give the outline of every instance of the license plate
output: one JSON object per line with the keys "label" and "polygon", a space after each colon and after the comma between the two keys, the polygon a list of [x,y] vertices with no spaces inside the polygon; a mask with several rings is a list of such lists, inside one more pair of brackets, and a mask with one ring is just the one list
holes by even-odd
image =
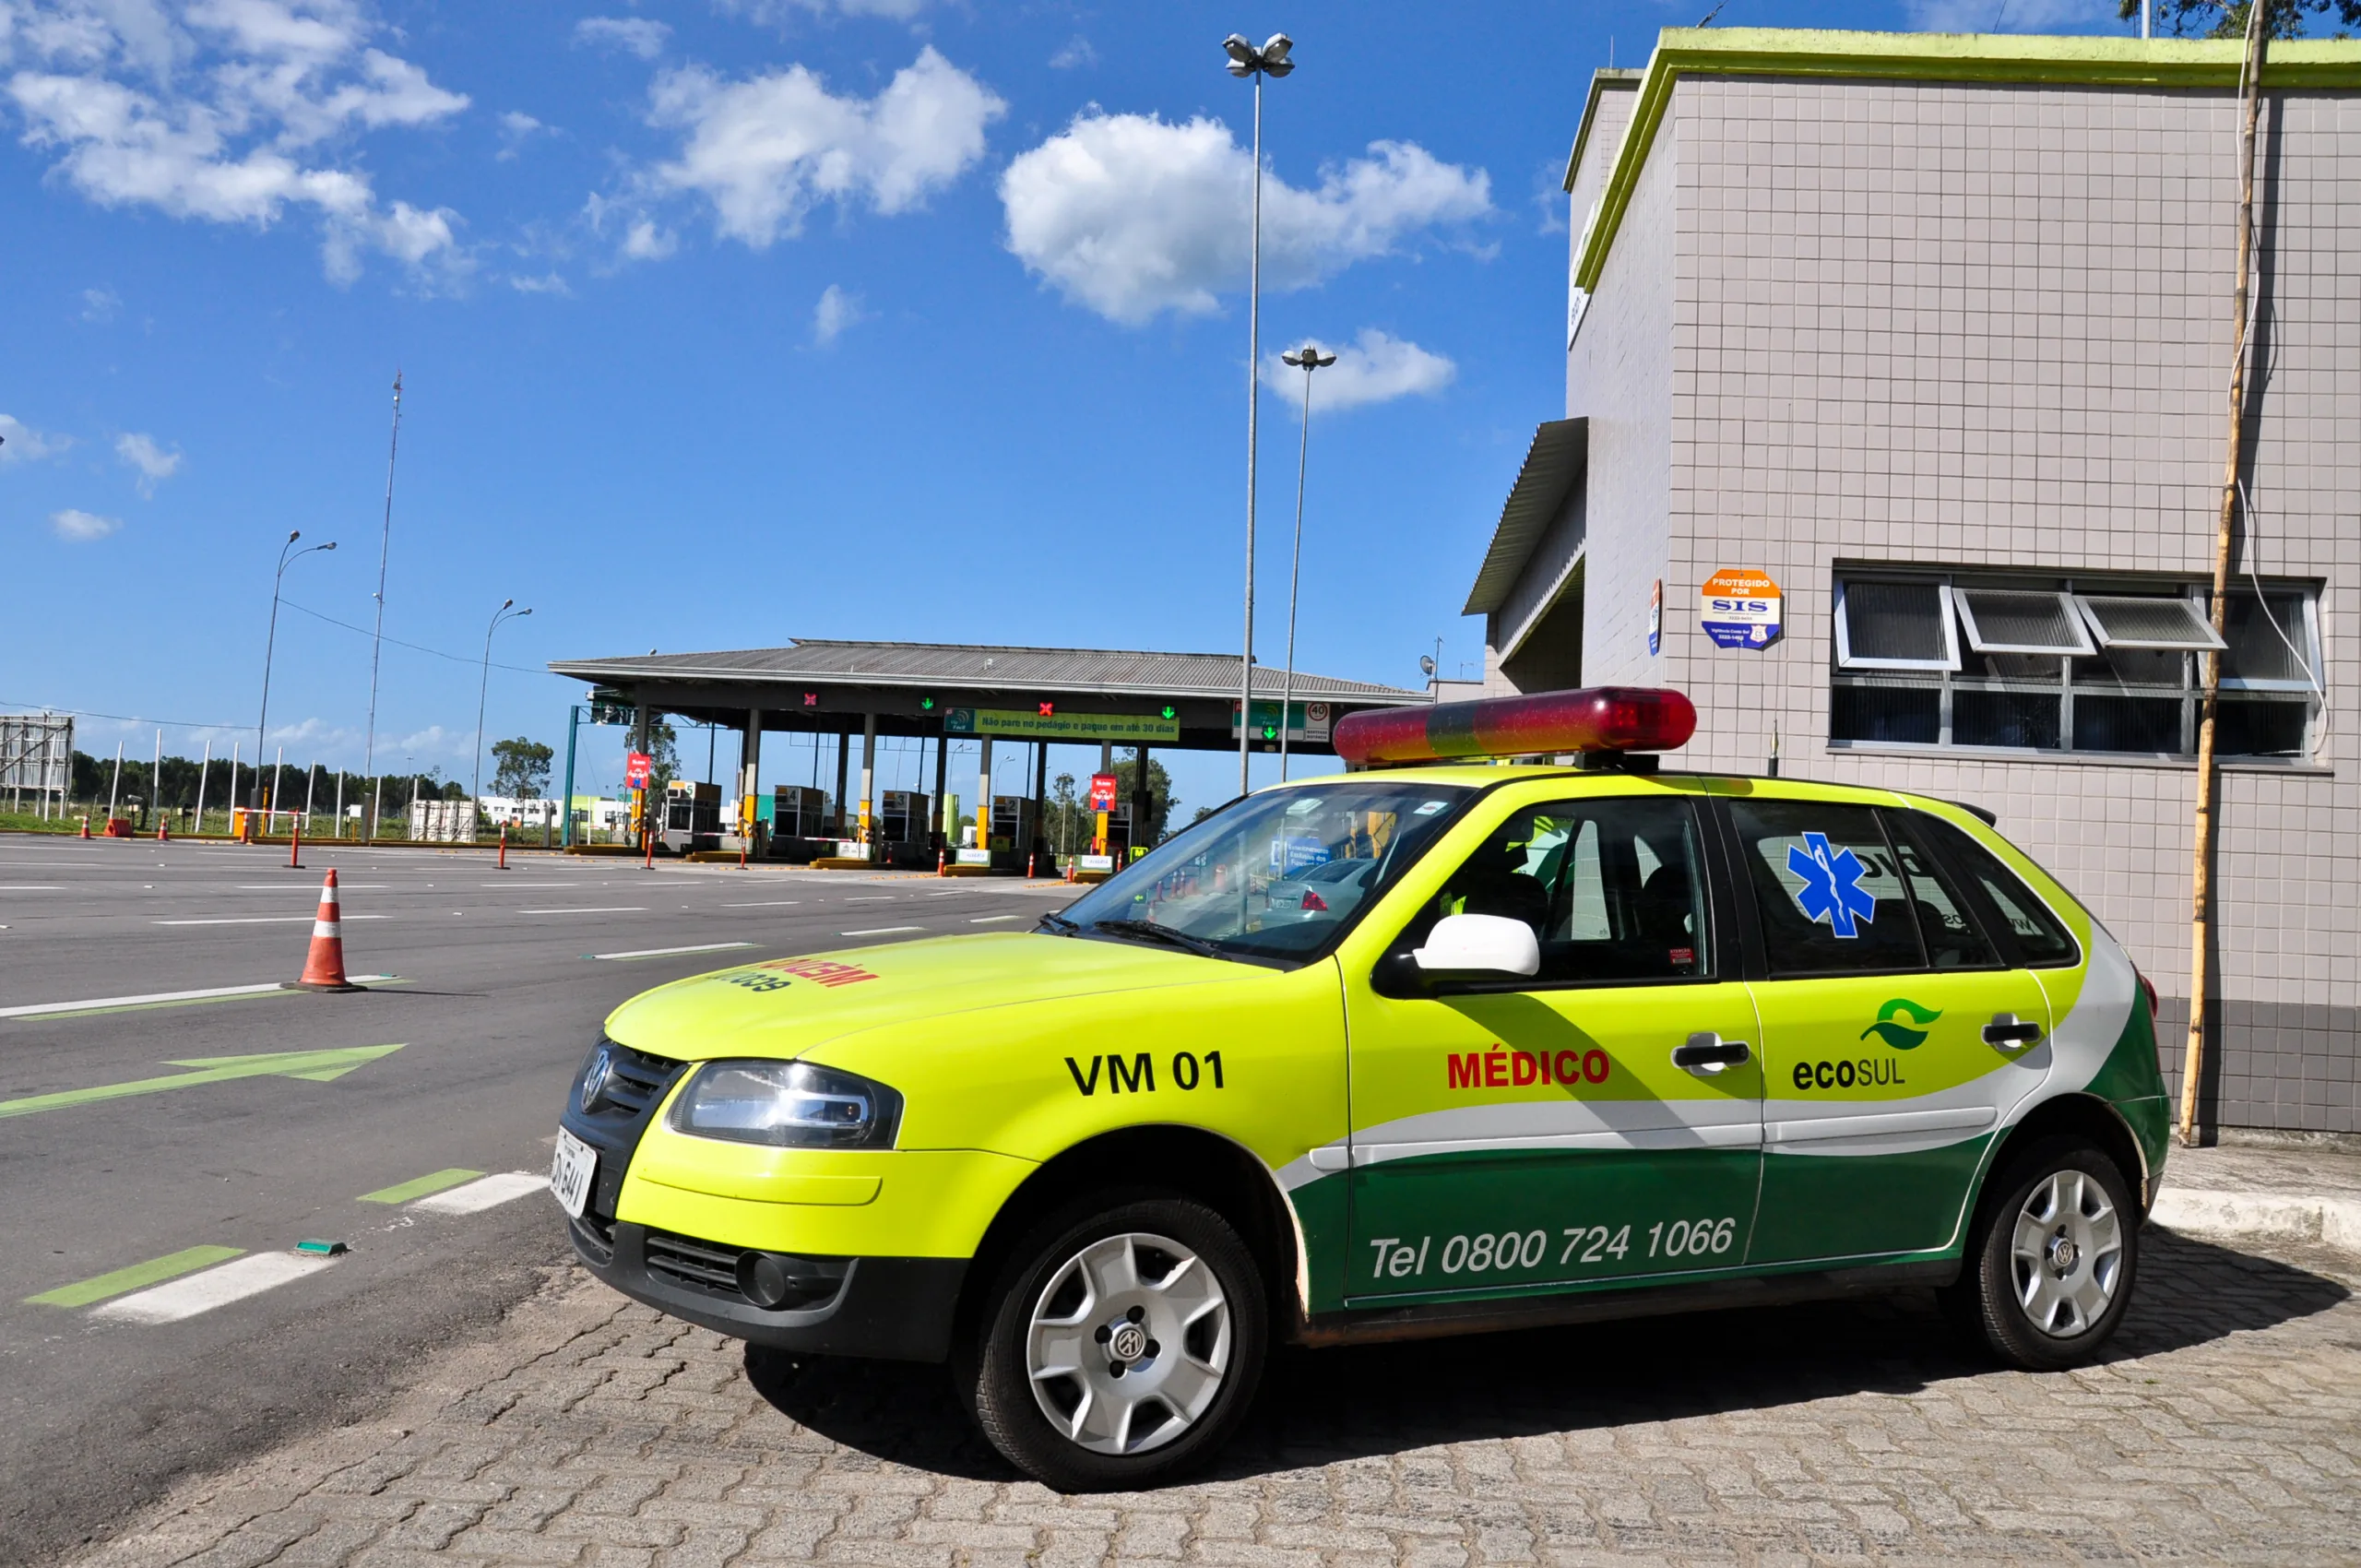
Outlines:
{"label": "license plate", "polygon": [[598,1151],[563,1129],[558,1133],[550,1178],[551,1191],[569,1217],[579,1218],[585,1212],[597,1166]]}

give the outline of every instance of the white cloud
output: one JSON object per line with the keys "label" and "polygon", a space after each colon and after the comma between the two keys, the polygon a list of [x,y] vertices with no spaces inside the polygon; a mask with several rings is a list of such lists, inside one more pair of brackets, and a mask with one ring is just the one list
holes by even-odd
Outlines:
{"label": "white cloud", "polygon": [[825,198],[848,203],[861,197],[882,214],[907,211],[965,172],[984,154],[984,127],[1005,112],[1004,101],[929,46],[873,99],[832,95],[817,75],[799,65],[742,81],[724,80],[700,65],[667,72],[654,84],[651,124],[685,133],[679,158],[647,171],[640,184],[647,193],[693,193],[711,202],[720,233],[759,249],[799,232],[808,208]]}
{"label": "white cloud", "polygon": [[0,413],[0,465],[39,460],[62,454],[74,444],[72,437],[48,434],[31,429],[12,416]]}
{"label": "white cloud", "polygon": [[516,111],[508,111],[499,114],[497,122],[503,146],[495,155],[496,160],[505,161],[516,159],[527,142],[538,134],[547,131],[548,127],[533,115]]}
{"label": "white cloud", "polygon": [[[1364,328],[1351,345],[1321,345],[1322,351],[1335,354],[1335,363],[1311,371],[1313,411],[1318,415],[1414,395],[1432,395],[1454,380],[1457,367],[1452,360],[1374,328]],[[1300,410],[1306,375],[1302,368],[1287,366],[1278,353],[1264,355],[1261,374],[1262,383]]]}
{"label": "white cloud", "polygon": [[176,473],[184,457],[177,448],[168,453],[149,435],[140,433],[126,433],[118,436],[114,445],[117,456],[124,463],[138,471],[137,488],[142,497],[152,497],[158,484]]}
{"label": "white cloud", "polygon": [[832,283],[824,291],[814,307],[813,339],[821,347],[830,347],[842,333],[871,317],[864,310],[862,297]]}
{"label": "white cloud", "polygon": [[[1001,181],[1009,250],[1072,299],[1114,320],[1136,325],[1164,311],[1212,313],[1219,290],[1243,284],[1248,271],[1252,158],[1221,122],[1200,117],[1182,124],[1094,110],[1010,163]],[[1263,203],[1263,280],[1276,291],[1307,286],[1358,260],[1389,254],[1432,228],[1464,223],[1492,212],[1487,173],[1442,162],[1415,144],[1379,140],[1366,157],[1323,170],[1317,188],[1298,188],[1265,172]]]}
{"label": "white cloud", "polygon": [[397,201],[386,208],[350,155],[350,143],[366,132],[428,125],[461,113],[469,100],[434,85],[421,67],[371,45],[377,29],[350,0],[4,0],[0,58],[17,66],[0,93],[22,119],[21,141],[53,156],[53,174],[102,207],[148,206],[176,218],[269,227],[291,207],[310,208],[322,221],[326,270],[340,280],[356,274],[362,251],[383,251],[414,268],[457,263],[453,213]]}
{"label": "white cloud", "polygon": [[83,304],[82,320],[95,324],[107,324],[113,322],[120,313],[121,299],[112,289],[95,288],[82,291]]}
{"label": "white cloud", "polygon": [[825,16],[834,13],[845,16],[878,18],[907,22],[914,19],[926,9],[932,0],[718,0],[721,9],[744,16],[760,24],[779,25],[793,15]]}
{"label": "white cloud", "polygon": [[1906,8],[1914,30],[1936,32],[2048,32],[2119,31],[2123,23],[2112,0],[1912,0]]}
{"label": "white cloud", "polygon": [[654,61],[662,53],[671,30],[669,25],[652,18],[637,18],[591,17],[577,20],[573,33],[575,44],[621,49],[645,60]]}
{"label": "white cloud", "polygon": [[508,279],[511,289],[523,293],[570,296],[573,291],[564,277],[554,271],[540,275],[512,275]]}
{"label": "white cloud", "polygon": [[1097,55],[1094,47],[1086,37],[1076,33],[1050,58],[1049,65],[1054,69],[1071,69],[1093,66],[1097,63]]}
{"label": "white cloud", "polygon": [[76,509],[68,508],[52,514],[50,521],[58,538],[74,542],[96,540],[116,532],[122,526],[121,520]]}
{"label": "white cloud", "polygon": [[642,219],[629,225],[622,247],[623,256],[634,260],[658,260],[670,255],[677,248],[677,236],[670,231],[661,228],[651,220]]}

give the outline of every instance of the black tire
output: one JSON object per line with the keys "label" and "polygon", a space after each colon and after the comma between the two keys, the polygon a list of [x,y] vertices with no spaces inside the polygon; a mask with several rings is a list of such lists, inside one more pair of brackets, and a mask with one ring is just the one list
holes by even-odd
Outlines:
{"label": "black tire", "polygon": [[[1266,1357],[1269,1306],[1261,1272],[1236,1229],[1216,1211],[1192,1199],[1119,1192],[1079,1201],[1050,1215],[1014,1247],[982,1305],[980,1328],[972,1354],[954,1361],[961,1391],[992,1446],[1025,1473],[1061,1492],[1133,1490],[1161,1483],[1211,1458],[1227,1441],[1250,1408]],[[1045,1362],[1062,1365],[1060,1325],[1070,1326],[1075,1374],[1035,1380],[1032,1356],[1038,1332]],[[1126,1258],[1137,1288],[1120,1288]],[[1109,1277],[1091,1284],[1093,1268]]]}
{"label": "black tire", "polygon": [[2008,1160],[1987,1183],[1967,1241],[1961,1277],[1940,1294],[1944,1311],[1964,1336],[2008,1364],[2029,1371],[2058,1370],[2089,1360],[2113,1334],[2129,1305],[2136,1280],[2141,1223],[2129,1184],[2109,1155],[2080,1137],[2056,1136],[2042,1140]]}

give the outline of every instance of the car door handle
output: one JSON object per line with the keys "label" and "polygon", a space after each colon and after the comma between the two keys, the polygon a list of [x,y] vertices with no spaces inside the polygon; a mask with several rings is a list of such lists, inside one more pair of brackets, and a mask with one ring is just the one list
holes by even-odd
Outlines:
{"label": "car door handle", "polygon": [[2036,1022],[2017,1018],[2012,1013],[1997,1014],[1982,1031],[1982,1038],[1987,1044],[2007,1049],[2024,1049],[2038,1043],[2045,1036],[2046,1030]]}
{"label": "car door handle", "polygon": [[1747,1042],[1740,1040],[1725,1040],[1714,1032],[1705,1031],[1691,1034],[1685,1042],[1672,1051],[1671,1058],[1673,1064],[1698,1075],[1711,1075],[1750,1061],[1750,1051]]}

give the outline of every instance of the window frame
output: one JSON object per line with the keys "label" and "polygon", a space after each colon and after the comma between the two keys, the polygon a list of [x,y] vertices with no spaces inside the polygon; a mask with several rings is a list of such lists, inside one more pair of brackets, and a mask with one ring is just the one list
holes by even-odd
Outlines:
{"label": "window frame", "polygon": [[[1999,587],[1952,586],[1950,599],[1972,650],[1983,654],[2022,655],[2069,658],[2092,658],[2097,651],[2077,602],[2077,596],[2063,590],[2027,589]],[[2061,647],[1987,641],[1975,614],[1973,600],[1977,593],[2014,593],[2031,597],[2047,597],[2056,600],[2061,618],[2077,636],[2076,643]]]}
{"label": "window frame", "polygon": [[[1829,750],[1983,756],[2108,765],[2189,766],[2194,764],[2204,691],[2199,650],[2105,642],[2080,604],[2074,606],[2096,644],[2090,656],[1975,652],[1982,657],[2034,661],[2055,668],[2037,674],[1970,672],[1964,664],[1940,669],[1927,661],[1846,662],[1845,624],[1840,608],[1852,583],[1913,583],[1940,588],[1947,612],[1957,608],[1960,588],[2060,593],[2069,599],[2179,598],[2189,601],[2193,615],[2210,630],[2210,586],[2189,578],[2160,582],[2105,574],[2073,575],[1836,564],[1830,570],[1840,612],[1833,620],[1829,682]],[[2076,698],[2177,701],[2179,707],[2176,749],[2145,751],[2076,747]],[[2296,751],[2220,754],[2225,766],[2262,768],[2318,768],[2315,754],[2326,705],[2324,682],[2222,677],[2223,699],[2302,706],[2302,735]],[[1837,734],[1836,708],[1842,691],[1881,688],[1934,693],[1937,701],[1933,740],[1855,739]],[[2057,746],[1956,740],[1957,696],[1963,693],[2040,698],[2056,702]],[[2296,600],[2300,611],[2294,626],[2299,663],[2321,671],[2320,600],[2326,585],[2314,578],[2268,579],[2239,578],[2231,585],[2232,596]],[[2138,683],[2074,668],[2076,659],[2103,659],[2109,646],[2131,651],[2173,653],[2179,662],[2178,679],[2170,684]],[[1957,627],[1949,647],[1958,650]]]}
{"label": "window frame", "polygon": [[[2130,651],[2218,652],[2226,650],[2226,643],[2212,631],[2209,617],[2203,612],[2203,600],[2197,591],[2186,591],[2179,596],[2092,592],[2070,595],[2100,649],[2121,647]],[[2099,612],[2092,607],[2093,600],[2115,601],[2178,601],[2187,610],[2197,632],[2202,634],[2201,640],[2169,641],[2118,637],[2108,632]]]}
{"label": "window frame", "polygon": [[1880,659],[1851,652],[1846,591],[1854,581],[1925,587],[1926,578],[1897,574],[1838,577],[1834,598],[1833,624],[1836,659],[1839,669],[1920,673],[1958,671],[1961,667],[1959,640],[1951,587],[1947,580],[1935,582],[1945,652],[1944,660]]}

